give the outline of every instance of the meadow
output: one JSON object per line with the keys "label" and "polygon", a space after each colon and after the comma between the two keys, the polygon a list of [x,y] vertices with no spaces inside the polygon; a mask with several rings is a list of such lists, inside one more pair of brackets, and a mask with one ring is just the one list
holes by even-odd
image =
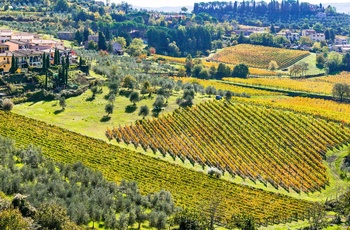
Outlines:
{"label": "meadow", "polygon": [[[104,86],[102,94],[97,94],[93,100],[91,99],[92,93],[88,90],[80,96],[66,99],[66,107],[63,111],[57,101],[49,101],[29,102],[18,105],[14,107],[13,112],[20,114],[46,122],[50,124],[54,124],[82,134],[95,137],[101,139],[105,139],[104,134],[106,127],[123,125],[132,123],[143,118],[138,115],[140,106],[146,105],[151,109],[156,97],[149,98],[141,96],[141,101],[139,101],[135,108],[127,96],[123,95],[117,96],[114,105],[114,110],[112,114],[110,114],[108,119],[106,119],[106,113],[104,109],[108,102],[105,98],[105,96],[108,92],[108,88]],[[176,92],[174,91],[172,96],[169,99],[168,105],[162,113],[168,113],[179,107],[176,103],[176,98],[180,96],[182,92]],[[199,95],[195,98],[194,103],[197,103],[208,98]]]}

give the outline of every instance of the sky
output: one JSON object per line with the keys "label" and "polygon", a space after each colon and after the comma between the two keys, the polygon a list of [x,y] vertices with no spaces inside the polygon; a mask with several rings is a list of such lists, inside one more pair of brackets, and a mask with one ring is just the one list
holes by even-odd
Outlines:
{"label": "sky", "polygon": [[[160,0],[123,0],[125,1],[134,6],[145,7],[165,7],[163,6],[172,7],[193,6],[195,2],[205,2],[218,1],[216,0],[172,0],[168,1]],[[346,3],[350,1],[348,0],[300,0],[300,2],[308,2],[313,4],[326,3],[334,2],[341,3]],[[118,3],[122,1],[122,0],[113,0],[110,2],[114,2]],[[270,0],[264,0],[268,2]],[[222,1],[227,1],[225,0],[219,0]],[[239,0],[237,1],[241,1],[243,0]]]}

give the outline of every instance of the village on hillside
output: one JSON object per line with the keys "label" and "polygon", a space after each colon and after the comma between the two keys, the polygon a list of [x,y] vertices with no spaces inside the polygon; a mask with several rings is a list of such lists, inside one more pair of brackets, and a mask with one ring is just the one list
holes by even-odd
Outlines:
{"label": "village on hillside", "polygon": [[0,30],[0,71],[9,72],[12,62],[12,57],[16,58],[18,65],[18,72],[25,71],[30,67],[42,67],[42,58],[43,54],[49,54],[51,58],[49,60],[53,60],[55,50],[58,50],[61,56],[71,55],[71,50],[63,45],[62,41],[44,39],[39,36],[40,35],[23,32],[14,32],[11,30]]}

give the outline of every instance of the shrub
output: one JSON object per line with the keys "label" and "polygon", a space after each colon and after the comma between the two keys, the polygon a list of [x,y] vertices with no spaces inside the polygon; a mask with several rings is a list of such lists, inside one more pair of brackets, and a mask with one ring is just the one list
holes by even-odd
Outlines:
{"label": "shrub", "polygon": [[208,173],[210,176],[214,176],[218,178],[219,178],[223,175],[221,171],[219,169],[212,167],[208,169]]}
{"label": "shrub", "polygon": [[14,106],[13,102],[9,99],[4,99],[2,103],[2,109],[7,112],[11,111],[12,110]]}

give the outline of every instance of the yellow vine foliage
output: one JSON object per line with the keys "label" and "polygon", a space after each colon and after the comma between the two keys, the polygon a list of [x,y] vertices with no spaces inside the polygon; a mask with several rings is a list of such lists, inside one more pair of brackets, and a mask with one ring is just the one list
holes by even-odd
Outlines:
{"label": "yellow vine foliage", "polygon": [[276,61],[280,68],[285,68],[310,55],[310,53],[306,51],[292,50],[270,47],[244,44],[234,46],[225,48],[216,54],[211,57],[210,60],[236,65],[242,63],[243,63],[251,67],[267,69],[269,64],[272,60]]}
{"label": "yellow vine foliage", "polygon": [[258,180],[265,184],[269,183],[276,188],[280,186],[287,190],[292,189],[296,191],[312,192],[323,189],[328,182],[326,167],[322,164],[322,159],[328,147],[337,146],[348,141],[350,137],[349,129],[338,124],[296,113],[236,102],[232,103],[216,100],[205,102],[188,109],[177,109],[171,114],[157,119],[147,120],[123,127],[114,128],[113,136],[128,143],[138,143],[146,149],[150,148],[154,151],[158,150],[163,154],[169,154],[174,158],[187,159],[191,162],[217,168],[253,181]]}
{"label": "yellow vine foliage", "polygon": [[252,98],[248,99],[244,98],[234,98],[234,100],[247,103],[256,104],[275,107],[293,111],[296,112],[310,114],[315,116],[319,116],[331,120],[338,121],[344,123],[350,124],[350,104],[333,101],[329,100],[300,97],[289,97],[284,96],[280,97],[276,97],[272,98],[266,97]]}
{"label": "yellow vine foliage", "polygon": [[230,82],[244,84],[244,85],[259,86],[271,88],[281,89],[293,91],[298,91],[330,95],[332,94],[332,89],[335,83],[331,81],[325,81],[324,79],[332,77],[313,78],[309,79],[293,78],[279,78],[250,78],[246,79],[238,78],[223,78],[224,81],[228,81]]}

